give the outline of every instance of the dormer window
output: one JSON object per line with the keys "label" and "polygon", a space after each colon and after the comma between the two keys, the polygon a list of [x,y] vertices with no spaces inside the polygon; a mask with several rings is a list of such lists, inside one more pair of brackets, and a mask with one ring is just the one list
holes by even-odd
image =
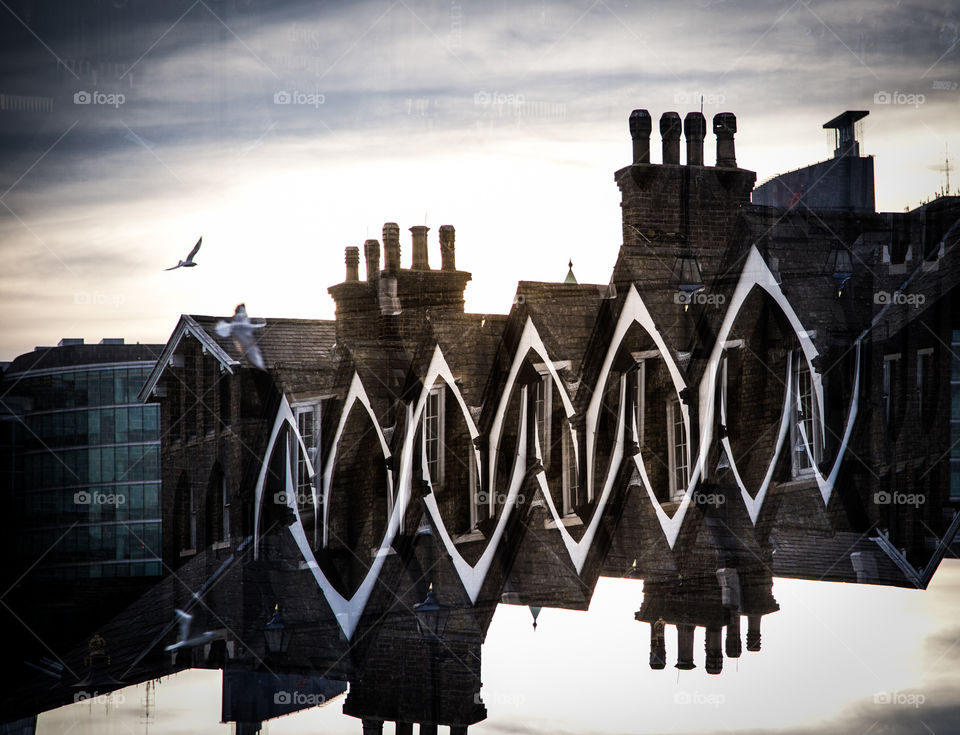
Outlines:
{"label": "dormer window", "polygon": [[436,485],[443,482],[444,465],[443,448],[444,420],[444,401],[445,393],[443,385],[432,389],[427,396],[426,404],[423,416],[423,430],[427,467],[431,484]]}

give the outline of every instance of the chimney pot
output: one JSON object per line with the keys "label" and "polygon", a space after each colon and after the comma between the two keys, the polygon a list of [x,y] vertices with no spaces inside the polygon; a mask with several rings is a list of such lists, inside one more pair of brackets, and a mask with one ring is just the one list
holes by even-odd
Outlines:
{"label": "chimney pot", "polygon": [[359,248],[355,246],[348,246],[345,249],[346,275],[345,282],[355,282],[359,280]]}
{"label": "chimney pot", "polygon": [[369,239],[364,242],[364,247],[366,266],[366,271],[367,281],[371,283],[375,283],[379,280],[380,262],[380,242],[374,239]]}
{"label": "chimney pot", "polygon": [[690,670],[696,667],[693,660],[694,636],[695,626],[687,624],[677,624],[678,652],[678,658],[675,668],[682,670]]}
{"label": "chimney pot", "polygon": [[451,225],[442,225],[439,229],[439,236],[441,248],[441,270],[446,271],[455,271],[455,228]]}
{"label": "chimney pot", "polygon": [[736,168],[734,135],[737,131],[736,117],[733,113],[723,112],[715,115],[713,119],[713,130],[717,138],[717,156],[716,167]]}
{"label": "chimney pot", "polygon": [[384,248],[385,271],[390,274],[394,274],[400,270],[400,256],[399,227],[397,223],[390,222],[383,224],[382,233]]}
{"label": "chimney pot", "polygon": [[660,129],[662,141],[662,146],[663,164],[668,165],[679,165],[680,138],[682,127],[682,123],[678,112],[664,112],[660,119]]}
{"label": "chimney pot", "polygon": [[632,111],[629,120],[629,127],[633,144],[633,164],[650,164],[650,150],[649,146],[652,123],[648,109],[637,109]]}
{"label": "chimney pot", "polygon": [[428,253],[427,234],[430,228],[426,226],[414,226],[409,229],[412,234],[413,248],[412,270],[430,270],[428,259]]}
{"label": "chimney pot", "polygon": [[705,118],[701,112],[690,112],[685,116],[684,123],[684,133],[687,145],[687,166],[703,166],[703,159],[704,140],[706,133],[706,123]]}

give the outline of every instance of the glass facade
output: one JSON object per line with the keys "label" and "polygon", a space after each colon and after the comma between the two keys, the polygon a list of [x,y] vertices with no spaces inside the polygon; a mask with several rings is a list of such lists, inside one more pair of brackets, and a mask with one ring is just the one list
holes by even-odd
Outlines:
{"label": "glass facade", "polygon": [[960,500],[960,329],[954,329],[952,333],[951,358],[951,417],[950,454],[950,500]]}
{"label": "glass facade", "polygon": [[6,374],[3,395],[7,404],[4,491],[14,504],[17,567],[25,569],[42,559],[30,575],[59,579],[159,576],[161,572],[160,445],[159,405],[138,403],[137,395],[153,366],[149,361],[103,365],[82,365]]}

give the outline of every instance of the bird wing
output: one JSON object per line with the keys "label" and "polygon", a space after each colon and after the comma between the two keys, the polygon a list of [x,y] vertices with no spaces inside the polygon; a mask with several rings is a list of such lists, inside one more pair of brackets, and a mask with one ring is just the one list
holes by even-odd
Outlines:
{"label": "bird wing", "polygon": [[230,337],[232,330],[232,324],[223,320],[219,320],[215,326],[216,333],[222,337]]}
{"label": "bird wing", "polygon": [[202,242],[202,235],[193,248],[190,252],[187,257],[187,262],[193,262],[194,257],[200,249]]}
{"label": "bird wing", "polygon": [[174,610],[179,618],[180,638],[181,642],[187,639],[189,635],[189,631],[190,623],[193,616],[179,609]]}
{"label": "bird wing", "polygon": [[258,346],[252,341],[245,351],[246,355],[252,364],[258,369],[262,371],[266,371],[266,366],[261,352]]}
{"label": "bird wing", "polygon": [[168,271],[176,269],[182,267],[183,263],[182,261],[177,264],[177,265],[163,270]]}

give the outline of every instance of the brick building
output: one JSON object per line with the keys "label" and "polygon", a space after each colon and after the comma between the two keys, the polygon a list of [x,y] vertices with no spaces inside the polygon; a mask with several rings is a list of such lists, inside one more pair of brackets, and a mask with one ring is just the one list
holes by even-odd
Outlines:
{"label": "brick building", "polygon": [[[127,675],[145,679],[171,669],[160,644],[170,640],[172,608],[193,605],[224,644],[198,647],[171,664],[254,671],[267,661],[273,670],[350,681],[345,707],[372,734],[392,720],[400,733],[446,725],[459,732],[486,716],[479,696],[479,649],[497,602],[585,609],[600,575],[644,579],[644,597],[636,618],[651,625],[650,666],[666,666],[666,626],[677,626],[677,668],[694,667],[693,629],[706,628],[705,668],[715,674],[742,651],[741,618],[747,617],[746,650],[759,651],[761,617],[777,610],[771,579],[781,577],[925,587],[957,530],[960,477],[957,468],[960,318],[957,300],[960,199],[946,197],[904,214],[876,213],[871,206],[816,207],[812,194],[780,206],[751,203],[756,174],[736,166],[734,115],[715,116],[716,165],[705,164],[706,119],[699,113],[664,113],[659,122],[663,162],[652,163],[650,114],[638,109],[629,117],[633,161],[614,174],[621,196],[623,238],[608,284],[520,282],[508,315],[466,313],[463,296],[471,275],[457,269],[454,227],[440,227],[440,268],[430,268],[428,227],[411,227],[412,265],[402,268],[399,225],[390,223],[362,248],[347,247],[345,280],[328,290],[337,304],[334,321],[269,319],[254,332],[267,369],[260,370],[244,346],[222,336],[218,317],[183,315],[140,395],[163,413],[163,560],[169,575],[135,609],[144,629],[157,632],[145,643],[127,630],[133,609],[104,628],[127,653]],[[271,656],[261,631],[276,605],[295,640],[281,657]],[[425,611],[443,622],[443,633],[424,637]]]}

